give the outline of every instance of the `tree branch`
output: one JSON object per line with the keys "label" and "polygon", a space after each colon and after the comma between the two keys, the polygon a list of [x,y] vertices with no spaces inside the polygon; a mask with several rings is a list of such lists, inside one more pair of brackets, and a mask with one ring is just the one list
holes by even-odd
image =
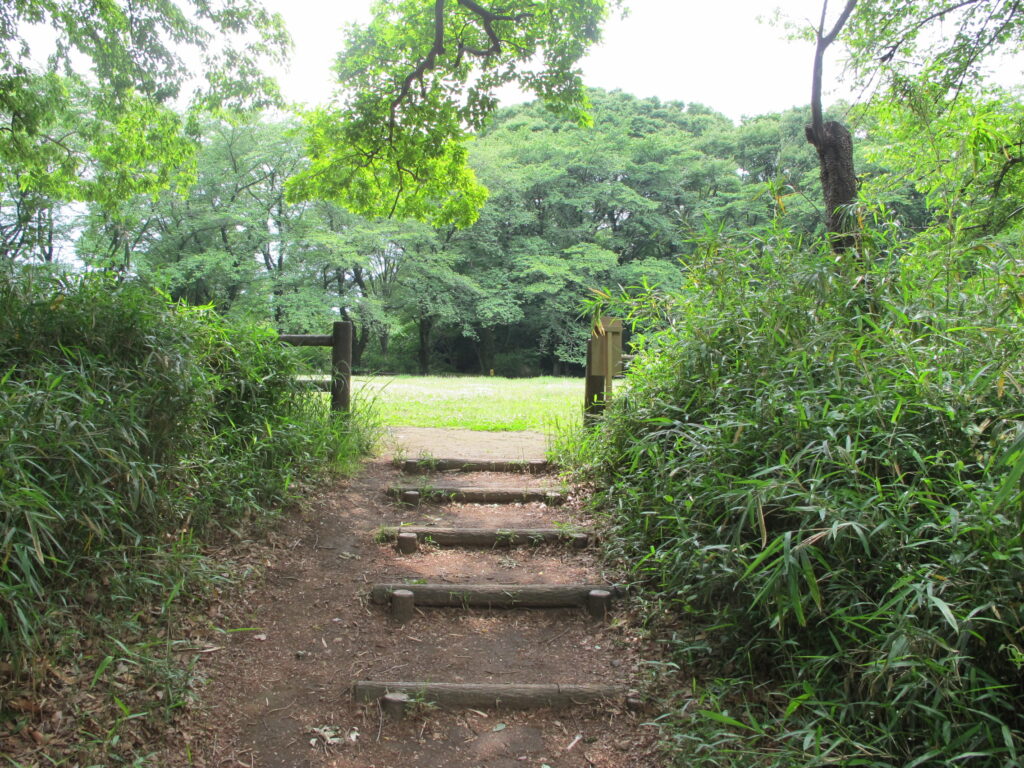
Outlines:
{"label": "tree branch", "polygon": [[991,197],[994,201],[1000,194],[1002,185],[1009,171],[1017,165],[1024,162],[1024,156],[1010,156],[1004,163],[999,172],[992,186]]}
{"label": "tree branch", "polygon": [[828,4],[828,0],[824,0],[819,25],[816,31],[816,47],[812,75],[812,88],[811,109],[812,113],[811,128],[814,138],[813,143],[821,142],[824,131],[821,98],[823,71],[823,62],[825,50],[832,44],[849,19],[857,4],[857,0],[847,0],[846,5],[830,31],[826,35],[825,27]]}
{"label": "tree branch", "polygon": [[[847,3],[832,29],[824,39],[824,48],[832,44],[839,33],[842,30],[856,6],[858,0],[848,0]],[[824,16],[827,5],[827,1],[823,6],[822,24],[820,30],[824,29]]]}
{"label": "tree branch", "polygon": [[402,82],[398,94],[392,102],[391,107],[391,124],[394,125],[396,118],[396,110],[401,103],[408,95],[414,82],[421,81],[426,73],[436,66],[437,57],[445,53],[444,40],[444,12],[445,0],[435,0],[434,7],[434,40],[431,48],[427,55]]}
{"label": "tree branch", "polygon": [[[460,63],[463,55],[468,54],[481,59],[501,54],[503,42],[493,26],[497,22],[506,21],[518,23],[531,18],[532,14],[528,12],[513,14],[489,10],[473,0],[456,0],[457,4],[476,15],[490,43],[488,48],[477,48],[467,45],[460,40],[457,45],[457,55],[456,64]],[[390,122],[394,127],[398,107],[408,96],[416,82],[422,83],[426,74],[437,66],[437,58],[446,52],[444,22],[445,0],[434,0],[434,38],[432,46],[427,54],[403,80],[398,93],[392,101]]]}
{"label": "tree branch", "polygon": [[932,21],[954,11],[967,6],[976,4],[983,0],[963,0],[963,1],[939,10],[929,15],[909,28],[899,40],[892,44],[886,52],[880,57],[880,61],[884,63],[888,62],[894,57],[896,52],[909,38],[914,33],[919,30]]}
{"label": "tree branch", "polygon": [[513,15],[490,11],[481,6],[473,0],[457,0],[458,4],[476,14],[480,17],[485,32],[492,45],[487,49],[473,49],[460,43],[460,48],[471,54],[481,57],[497,54],[501,52],[501,40],[493,28],[493,23],[497,21],[509,21],[518,22],[523,21],[531,17],[530,13],[525,12]]}

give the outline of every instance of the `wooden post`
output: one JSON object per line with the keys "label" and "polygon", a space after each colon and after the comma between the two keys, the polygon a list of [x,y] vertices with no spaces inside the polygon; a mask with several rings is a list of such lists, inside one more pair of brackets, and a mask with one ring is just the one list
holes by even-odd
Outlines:
{"label": "wooden post", "polygon": [[623,324],[621,319],[607,317],[603,317],[601,322],[604,331],[605,349],[604,369],[601,373],[605,376],[605,391],[609,397],[612,390],[613,379],[622,373]]}
{"label": "wooden post", "polygon": [[415,608],[415,598],[414,593],[410,590],[398,589],[391,592],[391,609],[392,617],[397,621],[403,623],[413,619]]}
{"label": "wooden post", "polygon": [[625,702],[628,709],[632,711],[639,712],[646,710],[646,702],[643,696],[640,692],[633,690],[627,692]]}
{"label": "wooden post", "polygon": [[391,719],[395,721],[399,721],[403,719],[408,705],[410,701],[408,694],[397,692],[392,692],[384,695],[380,700],[381,706],[384,713]]}
{"label": "wooden post", "polygon": [[399,532],[397,536],[397,549],[403,554],[412,554],[416,552],[418,548],[418,538],[416,533],[412,532]]}
{"label": "wooden post", "polygon": [[332,370],[331,393],[331,411],[348,411],[350,407],[351,375],[352,369],[352,322],[338,321],[333,324],[332,338]]}
{"label": "wooden post", "polygon": [[585,386],[585,401],[584,410],[585,416],[593,416],[603,411],[611,395],[614,377],[622,372],[622,345],[623,325],[619,318],[602,317],[599,323],[595,325],[587,349],[587,362]]}
{"label": "wooden post", "polygon": [[612,596],[610,590],[598,589],[589,590],[587,597],[587,609],[592,618],[599,620],[605,620],[608,615],[611,603]]}
{"label": "wooden post", "polygon": [[584,416],[595,416],[602,411],[604,406],[604,383],[602,377],[594,374],[593,363],[595,341],[593,337],[587,341],[587,361],[585,377],[585,391]]}

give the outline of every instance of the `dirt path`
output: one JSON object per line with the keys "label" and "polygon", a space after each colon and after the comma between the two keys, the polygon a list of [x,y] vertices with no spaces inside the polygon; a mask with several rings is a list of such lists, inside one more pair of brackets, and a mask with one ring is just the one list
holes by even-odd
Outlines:
{"label": "dirt path", "polygon": [[[179,745],[160,764],[228,768],[564,768],[657,767],[652,728],[643,726],[645,714],[629,709],[624,695],[560,709],[512,710],[502,706],[436,706],[428,701],[414,701],[401,719],[387,718],[376,700],[358,704],[351,694],[357,680],[508,684],[615,685],[631,689],[644,679],[638,640],[621,608],[613,607],[610,621],[593,620],[582,608],[417,607],[413,618],[401,624],[367,597],[374,583],[421,584],[512,585],[614,584],[593,551],[554,546],[482,549],[444,548],[421,544],[417,553],[403,555],[375,535],[380,527],[405,523],[469,528],[562,526],[567,530],[585,530],[590,522],[572,499],[559,508],[540,503],[489,505],[454,503],[402,506],[383,493],[389,485],[411,479],[382,458],[369,463],[361,476],[346,487],[326,488],[249,557],[261,563],[265,577],[214,622],[232,632],[205,637],[206,652],[196,656],[200,673],[208,679],[199,705],[182,723]],[[413,457],[426,438],[433,458],[537,458],[537,444],[512,435],[417,430],[399,453]],[[509,477],[485,473],[458,476],[463,484],[509,486]],[[556,489],[555,479],[519,477],[519,481]],[[441,486],[449,476],[445,473],[421,478],[417,481]]]}

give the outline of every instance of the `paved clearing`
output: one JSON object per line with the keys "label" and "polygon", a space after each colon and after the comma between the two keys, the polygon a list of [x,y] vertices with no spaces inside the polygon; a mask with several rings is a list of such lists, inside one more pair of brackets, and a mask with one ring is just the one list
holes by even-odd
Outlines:
{"label": "paved clearing", "polygon": [[[385,716],[377,701],[357,703],[350,694],[355,680],[491,684],[636,685],[645,679],[641,657],[654,652],[641,642],[621,601],[614,603],[610,621],[594,620],[581,608],[514,609],[417,607],[412,620],[398,624],[386,606],[372,605],[367,597],[373,583],[476,585],[501,584],[614,584],[616,575],[605,570],[594,551],[555,546],[483,549],[440,548],[421,542],[418,551],[405,556],[374,536],[379,526],[408,524],[473,527],[561,526],[574,531],[592,526],[575,499],[558,509],[539,503],[504,505],[440,504],[405,507],[384,495],[387,485],[411,481],[390,462],[379,458],[346,487],[323,488],[273,535],[268,545],[251,546],[245,557],[264,572],[233,605],[220,605],[213,617],[217,626],[239,630],[197,639],[199,671],[209,679],[200,704],[182,721],[179,742],[158,764],[230,768],[560,768],[652,768],[660,764],[647,714],[631,710],[623,697],[560,709],[509,710],[499,705],[443,708],[415,700],[400,721]],[[435,458],[537,459],[543,456],[543,436],[427,429],[397,430],[401,456],[413,457],[425,451]],[[494,472],[460,477],[469,484],[487,484]],[[545,482],[544,478],[505,475],[500,482]],[[421,482],[438,484],[454,475],[423,476]]]}
{"label": "paved clearing", "polygon": [[487,459],[501,459],[513,461],[543,460],[547,446],[547,438],[539,432],[487,432],[457,429],[403,427],[391,427],[385,443],[385,458],[397,457],[412,459],[424,458]]}

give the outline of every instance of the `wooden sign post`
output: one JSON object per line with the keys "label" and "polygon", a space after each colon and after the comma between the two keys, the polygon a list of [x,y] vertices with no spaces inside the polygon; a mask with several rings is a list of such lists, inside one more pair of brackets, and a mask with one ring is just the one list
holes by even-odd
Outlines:
{"label": "wooden sign post", "polygon": [[584,413],[586,417],[596,415],[604,410],[612,392],[614,377],[622,373],[623,328],[621,319],[606,317],[602,317],[594,326],[590,340],[588,341]]}

